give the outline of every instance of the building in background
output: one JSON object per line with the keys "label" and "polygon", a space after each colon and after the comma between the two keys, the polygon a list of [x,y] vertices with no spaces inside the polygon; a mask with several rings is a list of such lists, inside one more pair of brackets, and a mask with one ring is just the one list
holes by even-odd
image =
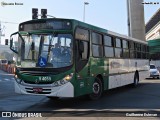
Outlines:
{"label": "building in background", "polygon": [[146,24],[146,40],[148,41],[149,40],[160,39],[160,7],[157,11]]}
{"label": "building in background", "polygon": [[8,61],[12,61],[13,60],[13,56],[14,56],[13,52],[10,50],[9,45],[0,45],[0,59],[7,59]]}
{"label": "building in background", "polygon": [[157,10],[157,11],[151,18],[147,23],[146,26],[146,39],[148,42],[150,54],[151,62],[152,64],[156,64],[154,65],[159,68],[160,71],[160,9]]}

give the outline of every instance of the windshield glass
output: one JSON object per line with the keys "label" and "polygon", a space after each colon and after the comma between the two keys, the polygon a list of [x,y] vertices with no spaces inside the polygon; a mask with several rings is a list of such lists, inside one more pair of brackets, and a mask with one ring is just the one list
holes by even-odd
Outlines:
{"label": "windshield glass", "polygon": [[150,69],[155,69],[157,68],[153,65],[150,65]]}
{"label": "windshield glass", "polygon": [[36,34],[32,34],[27,36],[22,36],[24,40],[24,42],[21,42],[21,54],[20,52],[21,58],[21,66],[24,67],[48,67],[57,68],[69,66],[72,64],[72,57],[73,53],[72,44],[72,36],[69,34],[46,34],[42,35]]}

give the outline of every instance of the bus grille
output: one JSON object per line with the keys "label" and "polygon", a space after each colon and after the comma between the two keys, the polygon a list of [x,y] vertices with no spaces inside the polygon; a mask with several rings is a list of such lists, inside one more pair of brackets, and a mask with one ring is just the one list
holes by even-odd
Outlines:
{"label": "bus grille", "polygon": [[25,83],[30,84],[52,84],[53,82],[54,81],[45,82],[41,82],[37,83],[34,81],[24,81]]}
{"label": "bus grille", "polygon": [[59,73],[54,73],[44,72],[30,71],[21,71],[20,73],[25,75],[38,76],[48,76],[57,74]]}

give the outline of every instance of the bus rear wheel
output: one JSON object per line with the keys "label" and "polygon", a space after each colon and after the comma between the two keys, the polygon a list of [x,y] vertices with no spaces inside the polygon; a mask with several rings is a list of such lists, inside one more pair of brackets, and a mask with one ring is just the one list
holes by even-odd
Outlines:
{"label": "bus rear wheel", "polygon": [[93,93],[89,94],[89,98],[92,100],[96,100],[100,98],[102,95],[103,90],[102,87],[102,81],[98,78],[96,78],[92,86],[92,92]]}

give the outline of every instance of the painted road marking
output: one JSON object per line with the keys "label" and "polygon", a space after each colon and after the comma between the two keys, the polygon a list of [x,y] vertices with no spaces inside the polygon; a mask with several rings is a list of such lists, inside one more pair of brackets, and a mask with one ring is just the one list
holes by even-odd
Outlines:
{"label": "painted road marking", "polygon": [[10,81],[10,79],[5,78],[4,80],[6,81]]}
{"label": "painted road marking", "polygon": [[1,80],[0,78],[0,82],[14,82],[14,81],[11,77],[11,79],[6,78],[2,78]]}

